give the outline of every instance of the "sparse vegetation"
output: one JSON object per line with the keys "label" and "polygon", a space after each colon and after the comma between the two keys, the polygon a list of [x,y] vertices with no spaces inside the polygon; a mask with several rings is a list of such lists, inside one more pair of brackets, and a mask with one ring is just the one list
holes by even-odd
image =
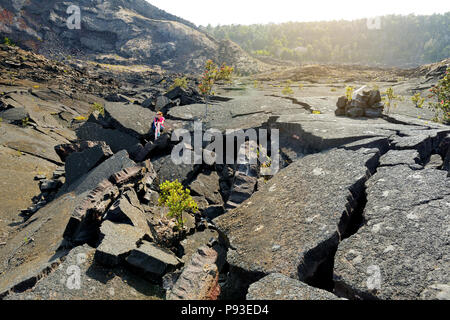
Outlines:
{"label": "sparse vegetation", "polygon": [[80,115],[81,116],[74,117],[74,120],[79,121],[85,121],[88,119],[84,116]]}
{"label": "sparse vegetation", "polygon": [[22,127],[27,127],[29,124],[29,119],[27,116],[26,118],[22,119]]}
{"label": "sparse vegetation", "polygon": [[254,80],[254,85],[253,83],[254,88],[259,89],[263,88],[263,86],[262,82],[258,81],[259,80]]}
{"label": "sparse vegetation", "polygon": [[161,193],[158,202],[160,206],[167,206],[169,209],[168,217],[177,219],[176,220],[177,229],[182,230],[184,227],[183,211],[189,211],[195,214],[198,212],[198,207],[197,203],[193,200],[190,194],[190,190],[184,188],[182,184],[177,180],[172,182],[166,181],[159,186]]}
{"label": "sparse vegetation", "polygon": [[234,68],[226,65],[225,63],[219,68],[212,60],[208,60],[205,66],[205,70],[202,77],[201,82],[199,85],[199,89],[204,98],[206,106],[205,113],[205,118],[207,115],[209,100],[209,96],[211,95],[214,84],[218,81],[224,81],[231,82],[232,77],[234,70]]}
{"label": "sparse vegetation", "polygon": [[386,89],[386,90],[383,94],[382,99],[384,102],[386,109],[385,109],[387,114],[389,114],[392,108],[396,108],[398,104],[397,100],[398,101],[402,101],[403,99],[404,98],[394,93],[394,89],[391,87],[390,87]]}
{"label": "sparse vegetation", "polygon": [[5,37],[3,43],[9,46],[14,47],[16,46],[14,42],[12,42],[12,40],[7,37]]}
{"label": "sparse vegetation", "polygon": [[105,114],[104,106],[100,105],[102,104],[97,103],[93,103],[92,107],[91,108],[90,113],[92,113],[96,111],[98,111],[103,117]]}
{"label": "sparse vegetation", "polygon": [[294,92],[291,87],[292,82],[291,80],[287,80],[284,85],[282,92],[282,94],[287,95],[292,95]]}
{"label": "sparse vegetation", "polygon": [[257,148],[256,153],[257,151],[257,157],[260,163],[262,170],[261,169],[261,174],[264,178],[264,182],[267,182],[269,179],[269,175],[265,175],[265,170],[267,174],[268,172],[266,171],[270,169],[272,165],[272,161],[271,157],[267,154],[267,150],[260,144]]}
{"label": "sparse vegetation", "polygon": [[174,89],[178,87],[180,87],[186,89],[188,86],[188,82],[186,77],[182,77],[184,78],[177,78],[173,81],[175,82],[170,86],[169,91]]}
{"label": "sparse vegetation", "polygon": [[425,100],[425,98],[421,97],[421,93],[419,92],[415,94],[411,98],[412,102],[414,103],[417,108],[422,108]]}
{"label": "sparse vegetation", "polygon": [[354,87],[350,86],[348,86],[346,87],[346,91],[345,95],[349,102],[350,100],[351,102],[353,94],[354,90]]}
{"label": "sparse vegetation", "polygon": [[430,91],[431,93],[428,97],[435,100],[429,103],[429,107],[435,111],[435,116],[432,121],[441,122],[446,124],[450,124],[450,81],[449,76],[450,68],[447,68],[445,76],[441,79],[438,82]]}

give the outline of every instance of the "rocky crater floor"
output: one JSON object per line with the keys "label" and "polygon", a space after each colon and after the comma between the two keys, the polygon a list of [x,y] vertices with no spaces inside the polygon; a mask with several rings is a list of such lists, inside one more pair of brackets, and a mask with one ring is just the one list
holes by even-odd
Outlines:
{"label": "rocky crater floor", "polygon": [[[450,127],[430,121],[434,114],[426,109],[415,108],[409,98],[419,89],[427,89],[435,79],[432,72],[405,73],[398,79],[396,71],[386,71],[387,78],[379,78],[381,71],[365,72],[362,78],[329,79],[328,73],[300,74],[289,95],[282,93],[284,79],[272,75],[256,82],[249,78],[236,79],[230,84],[220,84],[205,119],[205,107],[196,89],[196,79],[190,77],[187,89],[169,88],[176,76],[146,70],[141,72],[112,71],[99,65],[64,65],[15,48],[0,46],[2,76],[0,86],[0,193],[0,298],[5,299],[287,299],[310,300],[359,299],[450,299],[449,224],[450,200]],[[175,129],[184,128],[193,134],[194,120],[203,119],[203,130],[214,128],[225,138],[231,129],[266,129],[271,139],[279,133],[281,171],[272,177],[261,175],[263,163],[227,165],[190,164],[176,165],[171,161],[171,152],[177,143],[170,138]],[[381,88],[392,87],[407,98],[394,109],[378,118],[352,118],[335,116],[336,103],[348,84],[359,87],[370,82]],[[176,230],[174,220],[167,217],[167,208],[158,205],[160,183],[177,179],[188,188],[199,207],[199,213],[184,212],[185,228]],[[158,110],[165,112],[167,129],[157,141],[152,140],[151,123]],[[234,146],[236,152],[256,148],[262,150],[257,140]]]}

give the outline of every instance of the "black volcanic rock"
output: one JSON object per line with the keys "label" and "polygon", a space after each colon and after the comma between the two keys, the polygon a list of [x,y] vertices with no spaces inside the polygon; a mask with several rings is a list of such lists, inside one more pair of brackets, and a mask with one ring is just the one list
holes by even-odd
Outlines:
{"label": "black volcanic rock", "polygon": [[25,108],[17,107],[19,108],[11,108],[0,112],[0,118],[4,121],[8,123],[15,123],[20,124],[25,119],[29,117],[29,115]]}
{"label": "black volcanic rock", "polygon": [[249,300],[338,300],[338,297],[326,291],[306,285],[305,283],[299,281],[278,273],[272,273],[250,286],[246,299]]}
{"label": "black volcanic rock", "polygon": [[65,164],[66,172],[66,182],[70,184],[93,168],[104,160],[113,155],[109,147],[98,144],[90,148],[85,149],[81,152],[76,152],[69,155],[67,159]]}
{"label": "black volcanic rock", "polygon": [[441,299],[446,300],[450,298],[448,281],[449,277],[448,258],[449,247],[448,234],[449,217],[448,212],[450,196],[450,180],[444,171],[431,169],[413,170],[405,165],[379,168],[377,172],[367,183],[367,205],[364,212],[365,223],[357,233],[344,241],[339,245],[334,262],[334,277],[336,293],[347,296],[352,299],[413,300]]}
{"label": "black volcanic rock", "polygon": [[118,152],[125,149],[131,154],[139,151],[139,140],[132,136],[118,130],[109,129],[105,129],[96,123],[86,122],[77,130],[77,135],[79,139],[83,140],[87,140],[104,141],[110,147],[113,152]]}

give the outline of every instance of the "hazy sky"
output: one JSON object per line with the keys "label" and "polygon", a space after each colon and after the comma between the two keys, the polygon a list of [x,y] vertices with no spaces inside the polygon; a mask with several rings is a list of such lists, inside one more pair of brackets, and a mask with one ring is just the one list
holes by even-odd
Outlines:
{"label": "hazy sky", "polygon": [[450,11],[450,0],[376,0],[372,1],[360,0],[261,0],[146,0],[152,4],[172,14],[176,15],[199,25],[235,24],[276,23],[292,21],[309,21],[338,20],[342,19],[349,20],[372,17],[388,14],[425,14],[442,13]]}

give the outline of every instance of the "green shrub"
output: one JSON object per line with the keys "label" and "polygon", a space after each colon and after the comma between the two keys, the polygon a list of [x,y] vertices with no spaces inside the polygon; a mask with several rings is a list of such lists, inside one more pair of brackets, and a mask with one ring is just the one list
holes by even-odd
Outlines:
{"label": "green shrub", "polygon": [[291,80],[287,80],[285,83],[285,85],[283,89],[282,90],[282,94],[287,95],[292,95],[294,92],[291,87],[292,82]]}
{"label": "green shrub", "polygon": [[105,116],[105,114],[104,106],[102,106],[102,105],[98,103],[94,103],[91,108],[90,113],[94,113],[92,112],[97,111],[103,116]]}
{"label": "green shrub", "polygon": [[198,207],[197,203],[193,200],[190,194],[190,190],[183,188],[182,184],[176,180],[172,182],[166,181],[159,186],[161,192],[160,197],[158,201],[160,206],[167,206],[169,209],[168,218],[176,218],[177,229],[182,230],[185,222],[183,218],[183,211],[190,211],[193,213],[198,213]]}
{"label": "green shrub", "polygon": [[404,98],[400,96],[395,94],[393,89],[394,88],[390,87],[386,89],[386,90],[383,94],[382,100],[383,100],[385,105],[387,114],[389,114],[391,110],[391,108],[396,108],[398,104],[396,101],[402,101],[403,99]]}
{"label": "green shrub", "polygon": [[173,84],[170,86],[169,91],[174,89],[178,87],[185,88],[185,90],[188,86],[188,82],[186,77],[182,77],[184,78],[177,78],[175,79]]}
{"label": "green shrub", "polygon": [[348,86],[347,85],[346,90],[345,96],[347,97],[348,101],[351,101],[352,99],[353,94],[354,90],[354,87],[350,86]]}
{"label": "green shrub", "polygon": [[5,37],[4,40],[4,44],[8,45],[9,46],[15,47],[15,44],[7,37]]}
{"label": "green shrub", "polygon": [[433,120],[437,122],[441,122],[446,124],[450,124],[450,83],[449,74],[450,68],[447,68],[445,76],[441,79],[438,82],[432,89],[430,89],[431,95],[430,93],[429,98],[433,98],[436,100],[428,103],[430,108],[435,111],[435,116]]}
{"label": "green shrub", "polygon": [[27,127],[29,123],[29,118],[27,117],[23,119],[22,120],[22,127]]}
{"label": "green shrub", "polygon": [[412,102],[414,103],[417,108],[422,108],[425,100],[425,98],[422,98],[420,92],[417,93],[413,95],[415,96],[411,97]]}

